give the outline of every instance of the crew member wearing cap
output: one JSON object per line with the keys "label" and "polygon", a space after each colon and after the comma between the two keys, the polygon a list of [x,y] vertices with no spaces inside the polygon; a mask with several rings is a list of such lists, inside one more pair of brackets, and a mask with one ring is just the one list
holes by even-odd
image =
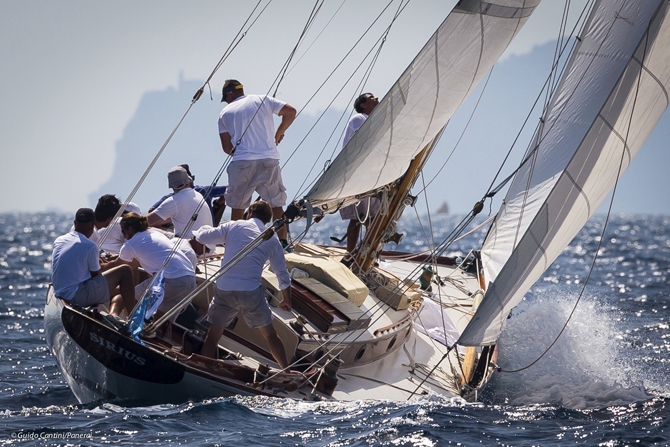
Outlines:
{"label": "crew member wearing cap", "polygon": [[[212,214],[214,225],[218,225],[225,209],[225,201],[224,194],[226,190],[227,186],[213,186],[209,185],[205,186],[199,185],[194,185],[195,177],[191,172],[188,164],[181,164],[180,166],[184,168],[191,179],[190,187],[194,188],[198,192],[203,196]],[[170,197],[175,193],[170,193],[165,195],[150,207],[149,212],[153,211],[169,197]]]}
{"label": "crew member wearing cap", "polygon": [[[127,265],[109,268],[105,265],[101,266],[99,260],[99,252],[97,244],[89,239],[94,230],[94,211],[89,208],[81,208],[75,213],[74,230],[56,239],[53,245],[52,262],[52,279],[55,296],[70,304],[84,307],[105,303],[110,303],[110,314],[118,316],[124,308],[128,316],[135,305],[133,275],[131,267]],[[118,286],[121,295],[116,295],[116,286]]]}
{"label": "crew member wearing cap", "polygon": [[[225,81],[222,91],[222,102],[228,103],[221,112],[218,122],[220,138],[224,153],[233,157],[228,169],[228,188],[225,194],[226,204],[231,207],[231,220],[243,219],[245,209],[250,205],[252,196],[255,191],[270,204],[274,218],[278,220],[283,214],[283,207],[286,203],[286,190],[282,182],[277,145],[283,140],[285,132],[295,119],[296,109],[283,101],[264,95],[245,95],[243,86],[239,81],[230,79]],[[286,246],[287,228],[282,226],[276,233]],[[275,132],[273,114],[281,116],[281,122]]]}
{"label": "crew member wearing cap", "polygon": [[[212,215],[202,195],[192,188],[192,179],[182,166],[175,166],[168,173],[168,186],[173,189],[174,194],[161,203],[156,209],[147,215],[149,225],[153,227],[161,226],[171,220],[174,226],[174,234],[178,237],[189,238],[193,237],[193,232],[204,225],[212,226]],[[186,228],[193,219],[190,229],[187,233]]]}

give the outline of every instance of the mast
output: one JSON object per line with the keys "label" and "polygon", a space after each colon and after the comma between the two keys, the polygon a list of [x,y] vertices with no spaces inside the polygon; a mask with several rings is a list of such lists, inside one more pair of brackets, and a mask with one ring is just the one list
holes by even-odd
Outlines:
{"label": "mast", "polygon": [[359,270],[364,272],[370,270],[377,258],[383,242],[395,233],[397,226],[397,222],[407,205],[413,205],[414,200],[409,193],[440,138],[444,127],[437,136],[417,154],[415,158],[410,162],[410,166],[405,174],[392,185],[389,194],[392,198],[387,212],[381,213],[374,218],[359,247],[354,257],[355,261],[352,267],[355,273]]}

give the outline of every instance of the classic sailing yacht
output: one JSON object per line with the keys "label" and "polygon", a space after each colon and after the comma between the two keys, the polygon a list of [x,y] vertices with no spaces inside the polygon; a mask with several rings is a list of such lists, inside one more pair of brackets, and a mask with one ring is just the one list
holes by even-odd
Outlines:
{"label": "classic sailing yacht", "polygon": [[[104,319],[104,310],[73,308],[48,293],[45,314],[46,338],[70,387],[81,402],[112,398],[172,402],[238,394],[289,397],[300,399],[405,399],[431,393],[473,399],[495,369],[496,345],[510,311],[593,214],[637,152],[668,105],[667,86],[670,79],[668,4],[667,0],[609,1],[595,2],[527,152],[517,169],[502,207],[496,215],[482,247],[477,247],[462,261],[442,256],[448,241],[426,255],[382,251],[382,243],[395,235],[396,223],[404,208],[414,203],[409,193],[451,116],[495,62],[540,1],[525,0],[460,1],[352,139],[307,192],[287,209],[285,220],[306,219],[308,229],[326,214],[375,194],[382,198],[383,212],[373,221],[349,268],[340,262],[346,253],[340,248],[298,243],[286,258],[292,274],[293,312],[277,308],[278,287],[273,272],[266,271],[263,277],[273,309],[275,327],[295,362],[285,371],[274,363],[265,343],[238,318],[220,339],[218,359],[207,359],[198,354],[205,328],[197,312],[182,315],[176,324],[165,325],[170,313],[146,326],[140,336],[129,336],[126,328]],[[173,313],[193,303],[202,313],[212,295],[212,282],[230,266],[219,267],[220,253],[201,262],[198,288]],[[490,191],[484,191],[483,198],[464,222],[462,231],[482,207]],[[263,236],[268,236],[285,221],[277,221]]]}

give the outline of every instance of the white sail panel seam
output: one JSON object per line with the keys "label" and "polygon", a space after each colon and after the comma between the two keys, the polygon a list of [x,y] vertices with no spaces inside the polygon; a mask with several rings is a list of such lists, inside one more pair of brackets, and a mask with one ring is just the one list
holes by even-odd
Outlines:
{"label": "white sail panel seam", "polygon": [[573,186],[585,200],[589,216],[590,214],[591,216],[591,209],[592,207],[588,196],[587,196],[585,192],[579,184],[568,170],[566,170],[565,173],[567,178],[572,182]]}
{"label": "white sail panel seam", "polygon": [[663,93],[665,97],[666,103],[666,108],[670,103],[670,97],[665,87],[655,74],[635,56],[631,59],[636,61],[640,65],[642,65],[642,69],[652,78]]}

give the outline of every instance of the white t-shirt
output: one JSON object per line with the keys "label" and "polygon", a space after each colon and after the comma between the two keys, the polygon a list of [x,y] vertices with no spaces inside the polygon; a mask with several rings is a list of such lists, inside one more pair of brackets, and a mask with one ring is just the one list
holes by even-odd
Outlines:
{"label": "white t-shirt", "polygon": [[[340,209],[341,219],[346,220],[358,219],[362,216],[366,216],[368,213],[373,217],[379,213],[381,206],[381,204],[377,198],[367,198],[356,204],[352,204]],[[355,113],[349,120],[346,127],[342,147],[344,148],[350,140],[367,119],[368,115],[361,113]]]}
{"label": "white t-shirt", "polygon": [[233,157],[235,161],[241,160],[280,159],[279,152],[275,143],[275,130],[273,114],[277,115],[286,103],[269,96],[251,95],[246,95],[236,99],[222,110],[218,122],[219,134],[226,133],[230,134],[233,146],[237,146]]}
{"label": "white t-shirt", "polygon": [[[94,230],[89,238],[89,239],[97,244],[99,240],[99,237],[98,230],[94,229]],[[74,233],[75,229],[74,225],[72,225],[69,231]]]}
{"label": "white t-shirt", "polygon": [[[210,210],[208,206],[204,201],[203,196],[192,188],[186,188],[169,197],[158,206],[154,211],[157,216],[164,220],[170,218],[174,226],[176,236],[191,238],[193,231],[205,225],[212,225],[212,218]],[[191,219],[191,217],[201,203],[202,203],[195,222],[192,226],[189,234],[182,234]]]}
{"label": "white t-shirt", "polygon": [[[216,287],[221,290],[232,291],[236,290],[245,291],[256,290],[261,284],[261,275],[265,264],[269,259],[272,270],[278,278],[280,289],[284,289],[290,287],[290,278],[286,265],[283,249],[276,234],[268,240],[263,242],[231,268],[216,281]],[[227,222],[215,228],[209,227],[204,227],[199,230],[196,239],[200,242],[206,244],[216,244],[221,243],[225,245],[225,253],[221,265],[224,265],[265,230],[263,222],[256,218],[241,220]]]}
{"label": "white t-shirt", "polygon": [[[116,218],[111,224],[111,228],[110,232],[100,248],[108,253],[118,254],[121,248],[126,241],[124,236],[123,236],[120,224],[120,218]],[[97,230],[98,237],[96,239],[100,240],[107,229],[107,227]]]}
{"label": "white t-shirt", "polygon": [[[174,245],[172,241],[162,234],[158,232],[148,230],[136,233],[132,238],[126,241],[119,254],[120,259],[124,261],[129,262],[136,259],[145,270],[152,274],[157,272],[171,252]],[[164,277],[167,279],[177,278],[185,276],[195,276],[195,270],[193,265],[184,253],[178,249],[173,254],[164,271]]]}
{"label": "white t-shirt", "polygon": [[356,132],[362,125],[368,117],[368,115],[361,113],[355,113],[349,120],[346,127],[342,147],[346,146],[346,145]]}
{"label": "white t-shirt", "polygon": [[197,267],[198,259],[197,255],[188,240],[189,239],[178,238],[176,237],[172,239],[173,244],[177,246],[180,251],[186,256],[193,265],[194,269]]}
{"label": "white t-shirt", "polygon": [[91,273],[100,270],[99,257],[99,251],[96,243],[85,237],[82,233],[72,231],[57,238],[53,244],[52,263],[52,280],[56,297],[69,301],[73,298],[80,284],[91,277]]}

